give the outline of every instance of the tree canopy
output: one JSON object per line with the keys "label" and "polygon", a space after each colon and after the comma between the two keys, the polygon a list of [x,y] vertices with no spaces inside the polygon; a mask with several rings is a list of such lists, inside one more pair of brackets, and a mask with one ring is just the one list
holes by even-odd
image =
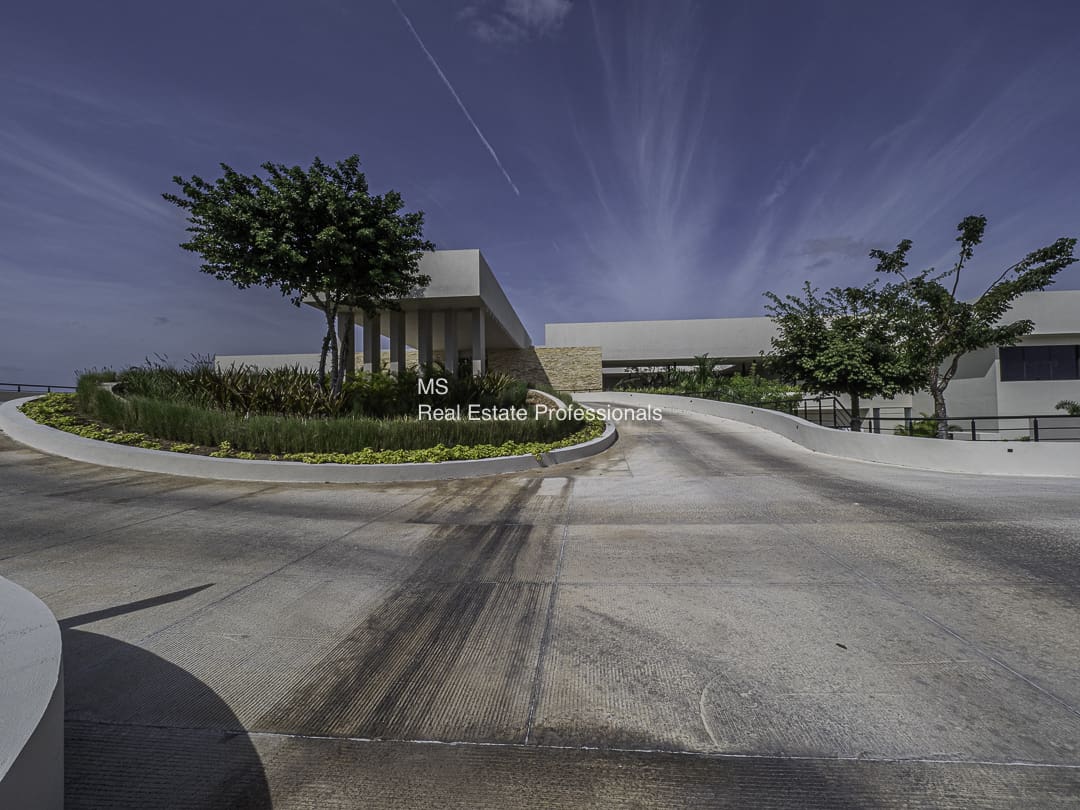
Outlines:
{"label": "tree canopy", "polygon": [[[320,380],[333,390],[341,390],[345,366],[336,330],[337,316],[344,306],[370,313],[397,308],[399,299],[414,294],[431,281],[418,271],[423,252],[434,250],[434,245],[423,238],[423,211],[405,212],[401,195],[392,189],[381,195],[372,195],[356,154],[330,166],[316,157],[309,169],[266,162],[261,167],[268,177],[243,175],[222,162],[223,175],[212,183],[198,176],[173,178],[182,193],[162,195],[188,213],[190,238],[179,246],[202,256],[201,271],[242,288],[258,285],[278,289],[297,306],[310,298],[322,311],[327,324],[320,357]],[[325,375],[328,355],[331,364],[329,378]]]}
{"label": "tree canopy", "polygon": [[947,421],[946,388],[955,375],[962,355],[986,347],[1015,345],[1021,337],[1033,331],[1035,325],[1029,319],[1002,322],[1015,299],[1026,293],[1043,290],[1053,282],[1058,273],[1077,260],[1073,255],[1076,238],[1062,238],[1047,246],[1037,249],[1006,269],[976,298],[966,301],[957,297],[962,272],[974,255],[974,249],[982,241],[987,222],[985,216],[967,216],[958,225],[959,256],[952,269],[938,273],[932,267],[912,276],[906,272],[908,252],[913,244],[909,239],[902,240],[893,251],[873,250],[869,256],[879,261],[875,271],[897,277],[899,281],[886,285],[891,293],[882,300],[887,304],[885,313],[896,335],[897,346],[917,387],[929,391],[933,399],[940,437],[946,435]]}
{"label": "tree canopy", "polygon": [[802,387],[807,392],[849,396],[853,431],[860,428],[860,399],[874,396],[891,396],[912,386],[911,376],[903,355],[897,350],[893,328],[889,319],[891,289],[873,282],[862,287],[833,288],[822,294],[807,281],[801,296],[788,295],[782,298],[771,292],[764,293],[770,302],[766,307],[777,328],[767,360],[770,369]]}

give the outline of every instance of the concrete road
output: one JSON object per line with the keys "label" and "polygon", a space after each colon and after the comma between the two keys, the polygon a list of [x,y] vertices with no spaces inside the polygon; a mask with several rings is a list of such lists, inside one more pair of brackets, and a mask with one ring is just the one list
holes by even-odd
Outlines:
{"label": "concrete road", "polygon": [[729,422],[669,412],[660,424],[625,424],[617,446],[599,458],[542,472],[485,480],[389,486],[309,486],[220,483],[103,469],[39,455],[0,437],[0,573],[38,593],[63,622],[66,650],[68,807],[483,808],[599,807],[1039,807],[1080,805],[1080,482],[924,473],[817,457],[763,431]]}

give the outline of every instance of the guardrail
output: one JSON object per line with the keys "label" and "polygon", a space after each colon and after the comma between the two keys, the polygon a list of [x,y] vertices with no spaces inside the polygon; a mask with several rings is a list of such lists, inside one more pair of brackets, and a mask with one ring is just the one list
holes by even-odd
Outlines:
{"label": "guardrail", "polygon": [[882,433],[883,425],[886,432],[904,436],[921,436],[936,435],[938,427],[942,422],[946,422],[946,434],[949,439],[976,441],[1080,441],[1080,417],[1067,414],[1048,414],[1005,416],[967,416],[942,418],[923,416],[888,417],[874,414],[864,421],[871,432]]}
{"label": "guardrail", "polygon": [[[861,419],[853,419],[849,409],[833,395],[807,395],[777,398],[759,398],[741,399],[726,392],[712,391],[686,391],[675,393],[664,393],[660,395],[682,396],[770,409],[796,416],[819,425],[842,429],[849,429],[853,422],[865,422]],[[658,393],[642,389],[626,391],[617,389],[608,393]]]}
{"label": "guardrail", "polygon": [[[848,408],[834,396],[808,396],[774,399],[741,400],[717,391],[697,391],[666,395],[689,397],[770,409],[798,417],[818,425],[843,430],[851,430],[854,424],[865,432],[880,434],[884,431],[895,435],[934,438],[937,433],[936,426],[943,421],[947,422],[947,438],[974,441],[1080,441],[1080,417],[1067,414],[1039,414],[968,416],[950,417],[946,420],[923,415],[913,416],[910,408],[871,408],[868,416],[853,418]],[[903,412],[903,416],[885,416],[884,411]]]}
{"label": "guardrail", "polygon": [[66,385],[40,385],[21,383],[8,383],[0,382],[0,390],[31,393],[43,391],[49,393],[59,390],[68,390],[72,391],[76,390],[76,386]]}

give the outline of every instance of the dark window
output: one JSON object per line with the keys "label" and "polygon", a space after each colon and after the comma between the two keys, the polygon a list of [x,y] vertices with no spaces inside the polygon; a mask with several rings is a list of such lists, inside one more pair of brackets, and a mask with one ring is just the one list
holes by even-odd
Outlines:
{"label": "dark window", "polygon": [[1051,345],[1049,346],[1030,346],[1000,347],[999,351],[1002,381],[1075,380],[1080,378],[1080,345]]}

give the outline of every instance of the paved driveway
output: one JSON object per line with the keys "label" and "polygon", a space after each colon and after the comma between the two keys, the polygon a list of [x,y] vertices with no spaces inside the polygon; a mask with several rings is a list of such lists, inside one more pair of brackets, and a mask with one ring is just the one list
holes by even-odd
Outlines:
{"label": "paved driveway", "polygon": [[1080,481],[981,477],[924,473],[817,457],[756,428],[670,411],[661,424],[624,424],[620,443],[599,458],[545,471],[478,481],[378,486],[314,486],[219,483],[97,468],[36,454],[0,437],[0,573],[38,593],[63,622],[66,650],[68,807],[669,807],[1077,806],[1080,790]]}

